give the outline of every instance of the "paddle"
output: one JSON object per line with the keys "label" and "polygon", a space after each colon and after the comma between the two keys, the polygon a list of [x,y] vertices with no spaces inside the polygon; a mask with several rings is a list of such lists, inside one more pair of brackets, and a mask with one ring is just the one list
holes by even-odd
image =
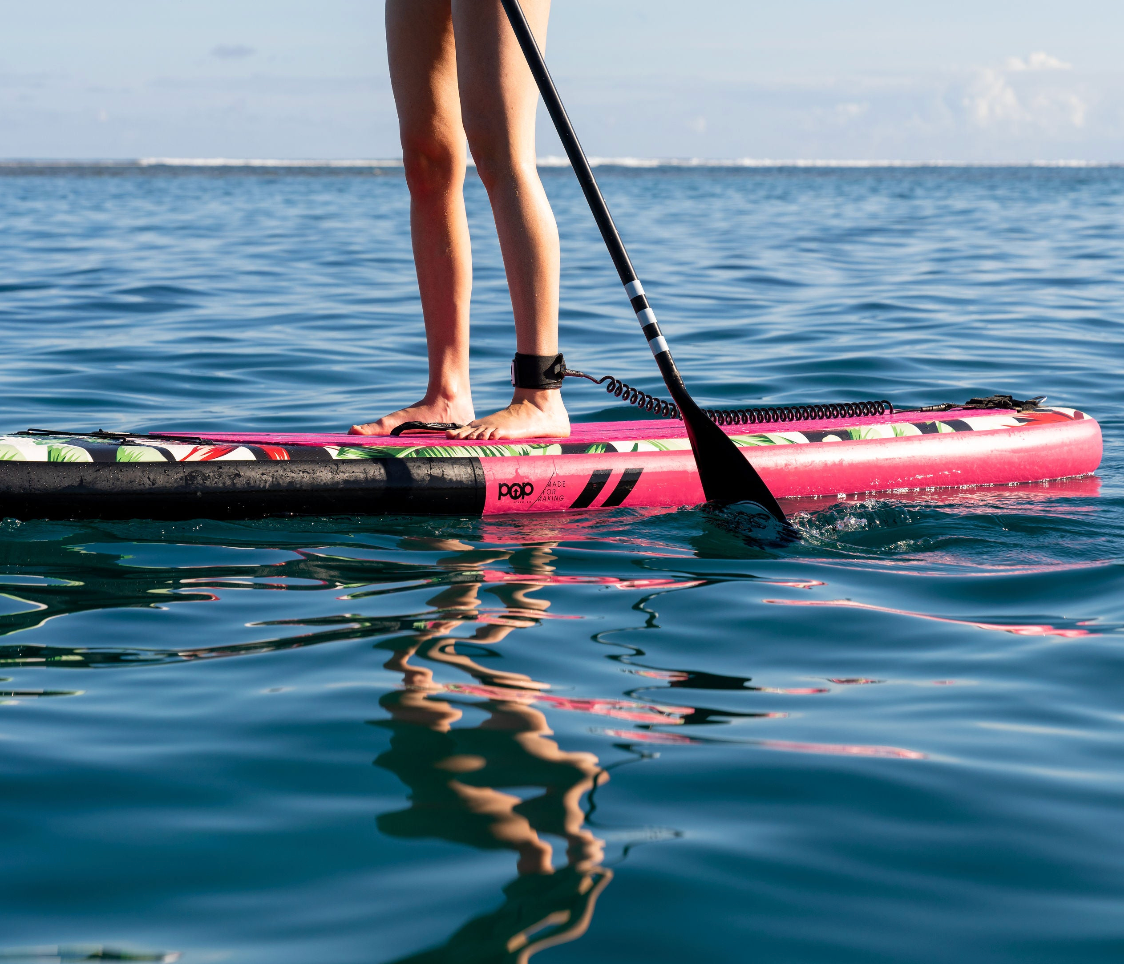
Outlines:
{"label": "paddle", "polygon": [[612,259],[668,389],[683,418],[706,499],[710,501],[727,503],[745,501],[757,503],[784,525],[786,519],[775,498],[758,474],[722,429],[709,419],[689,395],[608,209],[518,0],[500,0],[523,52]]}

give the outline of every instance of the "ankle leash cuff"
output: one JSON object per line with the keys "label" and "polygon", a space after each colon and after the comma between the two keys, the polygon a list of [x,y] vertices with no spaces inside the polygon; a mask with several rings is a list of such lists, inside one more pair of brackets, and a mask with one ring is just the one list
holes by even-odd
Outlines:
{"label": "ankle leash cuff", "polygon": [[534,389],[560,389],[566,368],[564,357],[561,353],[549,356],[531,355],[516,353],[511,364],[511,383],[515,388]]}

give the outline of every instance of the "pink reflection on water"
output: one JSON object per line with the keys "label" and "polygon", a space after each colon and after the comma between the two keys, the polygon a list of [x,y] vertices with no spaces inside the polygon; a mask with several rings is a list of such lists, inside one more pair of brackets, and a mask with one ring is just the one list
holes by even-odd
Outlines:
{"label": "pink reflection on water", "polygon": [[436,691],[465,694],[501,701],[515,701],[544,703],[556,709],[589,713],[646,724],[675,725],[681,724],[684,718],[696,712],[694,707],[655,704],[623,699],[585,699],[556,696],[535,690],[490,686],[482,684],[445,683],[436,685]]}
{"label": "pink reflection on water", "polygon": [[[740,742],[765,749],[788,752],[881,758],[920,760],[929,758],[925,753],[904,748],[878,745],[837,744],[773,740],[749,740]],[[726,744],[736,741],[704,741],[681,735],[658,732],[606,729],[601,732],[608,736],[635,742],[669,745],[700,744],[715,742]]]}
{"label": "pink reflection on water", "polygon": [[[931,505],[974,512],[983,509],[1032,509],[1036,512],[1085,513],[1096,511],[1096,507],[1068,505],[1058,500],[1078,498],[1092,499],[1100,495],[1101,479],[1095,475],[1036,482],[911,490],[900,492],[879,492],[876,497],[910,505]],[[785,511],[791,515],[799,512],[818,513],[836,505],[864,503],[871,499],[872,493],[858,493],[839,496],[801,497],[785,499]]]}
{"label": "pink reflection on water", "polygon": [[1037,637],[1053,636],[1065,638],[1079,638],[1098,634],[1082,628],[1064,629],[1049,624],[991,623],[937,616],[929,614],[886,607],[844,599],[830,600],[799,600],[763,599],[764,603],[787,606],[851,608],[912,617],[933,621],[974,627],[979,629],[1004,632],[1020,636]]}
{"label": "pink reflection on water", "polygon": [[705,580],[693,580],[687,581],[664,577],[633,579],[626,579],[604,576],[563,576],[545,573],[513,573],[486,569],[481,571],[484,583],[519,583],[549,585],[598,585],[621,589],[650,589],[654,588],[669,589],[691,588],[705,584]]}
{"label": "pink reflection on water", "polygon": [[688,736],[677,734],[652,731],[637,731],[613,729],[603,729],[599,731],[607,736],[634,742],[670,745],[703,744],[704,741],[694,739]]}
{"label": "pink reflection on water", "polygon": [[756,745],[769,749],[792,752],[904,759],[926,759],[927,755],[921,752],[902,748],[874,745],[833,744],[767,740],[756,741]]}

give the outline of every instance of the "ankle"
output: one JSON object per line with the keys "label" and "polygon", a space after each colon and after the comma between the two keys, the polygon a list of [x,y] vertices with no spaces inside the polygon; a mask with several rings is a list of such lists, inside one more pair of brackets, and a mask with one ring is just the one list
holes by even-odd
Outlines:
{"label": "ankle", "polygon": [[512,404],[529,404],[540,410],[545,411],[556,409],[562,407],[561,391],[557,389],[536,389],[514,388],[512,400]]}
{"label": "ankle", "polygon": [[471,396],[469,392],[460,390],[456,388],[439,387],[427,390],[422,403],[428,406],[440,408],[472,407]]}

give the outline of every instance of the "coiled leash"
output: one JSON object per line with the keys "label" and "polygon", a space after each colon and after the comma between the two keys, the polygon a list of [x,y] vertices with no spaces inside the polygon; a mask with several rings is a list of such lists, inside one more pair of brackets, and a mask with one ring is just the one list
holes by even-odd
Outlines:
{"label": "coiled leash", "polygon": [[[752,424],[877,415],[894,413],[894,406],[887,400],[874,401],[825,403],[772,407],[749,407],[730,409],[702,409],[705,415],[719,425]],[[612,375],[597,378],[580,371],[566,369],[563,376],[584,378],[598,385],[605,384],[608,393],[642,410],[668,418],[681,419],[681,414],[674,403],[651,395],[631,386]]]}
{"label": "coiled leash", "polygon": [[[744,425],[872,416],[905,412],[936,413],[957,409],[1013,409],[1024,412],[1038,408],[1047,396],[1040,396],[1027,400],[1018,400],[1009,395],[994,395],[987,397],[973,398],[964,403],[945,403],[912,409],[896,409],[889,400],[880,400],[702,410],[709,419],[719,425]],[[566,377],[586,379],[596,385],[604,385],[607,393],[646,412],[665,418],[682,420],[682,415],[674,403],[643,391],[612,375],[597,378],[584,372],[567,368],[563,354],[544,356],[516,353],[511,364],[511,383],[514,387],[532,389],[559,389]],[[405,431],[440,431],[462,427],[456,424],[408,422],[396,427],[390,434],[396,436]]]}
{"label": "coiled leash", "polygon": [[[583,378],[597,385],[605,385],[607,393],[643,410],[665,418],[682,419],[681,411],[674,403],[646,393],[611,375],[596,378],[584,372],[568,369],[563,355],[543,356],[515,353],[511,368],[511,383],[514,387],[532,389],[559,389],[566,377]],[[772,407],[744,407],[733,409],[703,409],[704,414],[718,425],[731,425],[892,414],[895,408],[888,400],[845,403],[835,403]]]}

